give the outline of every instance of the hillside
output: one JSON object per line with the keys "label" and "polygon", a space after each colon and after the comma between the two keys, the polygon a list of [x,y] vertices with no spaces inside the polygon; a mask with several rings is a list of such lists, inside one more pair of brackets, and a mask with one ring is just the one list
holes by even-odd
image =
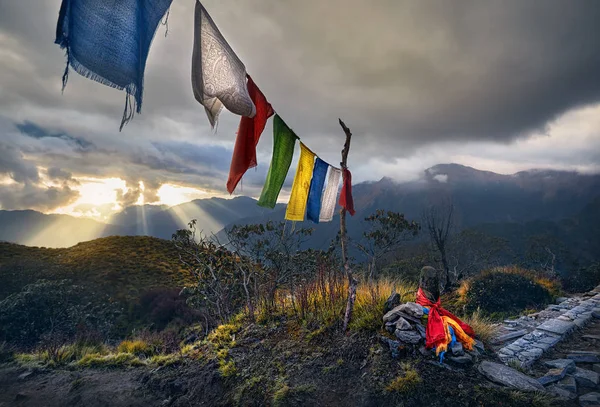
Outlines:
{"label": "hillside", "polygon": [[117,300],[127,300],[138,297],[142,293],[153,287],[180,287],[189,281],[189,276],[181,268],[176,250],[170,241],[144,236],[112,236],[78,244],[69,248],[56,249],[32,247],[0,242],[0,300],[11,293],[19,291],[26,285],[41,279],[71,279],[74,283],[93,288],[95,292],[106,294]]}

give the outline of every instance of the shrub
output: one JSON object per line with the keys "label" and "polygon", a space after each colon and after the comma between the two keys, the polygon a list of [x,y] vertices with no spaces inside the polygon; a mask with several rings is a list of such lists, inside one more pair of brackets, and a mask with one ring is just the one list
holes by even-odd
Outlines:
{"label": "shrub", "polygon": [[513,314],[517,314],[526,309],[536,309],[550,303],[560,291],[560,286],[558,282],[545,276],[541,276],[531,271],[513,267],[504,267],[489,270],[464,282],[459,292],[462,296],[461,300],[467,312],[473,312],[479,309],[485,314],[499,314],[503,316]]}
{"label": "shrub", "polygon": [[4,363],[9,362],[13,359],[14,355],[13,349],[5,342],[0,342],[0,363]]}
{"label": "shrub", "polygon": [[144,293],[140,298],[139,303],[140,319],[151,325],[157,330],[162,330],[170,324],[181,325],[186,325],[198,321],[200,317],[200,312],[189,307],[185,297],[180,294],[181,289],[164,287],[150,290]]}
{"label": "shrub", "polygon": [[411,391],[415,389],[422,381],[420,376],[414,367],[407,363],[403,363],[402,366],[404,374],[393,379],[386,387],[386,392],[406,393]]}
{"label": "shrub", "polygon": [[575,271],[570,273],[562,278],[563,284],[566,290],[570,292],[584,292],[593,289],[596,285],[600,283],[600,262],[586,267],[582,267]]}

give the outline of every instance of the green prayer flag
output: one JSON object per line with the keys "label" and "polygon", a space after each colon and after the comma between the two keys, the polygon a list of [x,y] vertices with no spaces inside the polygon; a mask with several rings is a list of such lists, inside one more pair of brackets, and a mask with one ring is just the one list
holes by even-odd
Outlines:
{"label": "green prayer flag", "polygon": [[297,137],[294,133],[277,114],[275,114],[273,124],[273,132],[274,140],[272,160],[270,165],[265,184],[260,197],[258,201],[258,205],[263,207],[274,208],[279,194],[289,170],[292,160]]}

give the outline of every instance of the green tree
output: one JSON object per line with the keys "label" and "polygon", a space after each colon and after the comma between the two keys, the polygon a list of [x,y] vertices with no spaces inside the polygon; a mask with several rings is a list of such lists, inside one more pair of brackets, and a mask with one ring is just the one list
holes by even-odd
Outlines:
{"label": "green tree", "polygon": [[368,270],[369,280],[376,278],[377,272],[377,264],[378,260],[389,253],[397,250],[403,242],[415,237],[419,232],[421,228],[417,222],[413,221],[408,221],[403,214],[395,212],[378,209],[375,213],[365,218],[365,221],[369,223],[369,229],[363,233],[364,241],[357,244],[358,248],[367,256],[368,262]]}

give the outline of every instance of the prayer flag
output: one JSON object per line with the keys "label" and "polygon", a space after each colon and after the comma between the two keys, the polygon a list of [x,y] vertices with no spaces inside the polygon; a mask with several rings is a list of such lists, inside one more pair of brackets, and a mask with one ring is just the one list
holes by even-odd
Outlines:
{"label": "prayer flag", "polygon": [[301,151],[289,201],[286,210],[285,219],[293,221],[303,221],[306,210],[307,202],[314,166],[315,154],[301,142],[300,143]]}
{"label": "prayer flag", "polygon": [[332,220],[336,205],[336,201],[339,188],[339,183],[341,176],[341,170],[335,167],[329,166],[329,172],[326,185],[321,202],[321,210],[319,216],[319,220],[322,222],[328,222]]}
{"label": "prayer flag", "polygon": [[279,194],[289,170],[293,156],[297,136],[276,113],[273,122],[273,129],[274,141],[272,158],[265,183],[260,197],[258,201],[258,205],[263,207],[274,208]]}
{"label": "prayer flag", "polygon": [[321,209],[321,201],[323,194],[323,189],[329,164],[317,157],[314,168],[307,202],[307,218],[317,224],[319,223],[319,216]]}
{"label": "prayer flag", "polygon": [[352,194],[351,175],[350,171],[347,169],[343,169],[343,185],[342,190],[340,196],[339,204],[345,209],[353,216],[355,213]]}
{"label": "prayer flag", "polygon": [[230,194],[234,191],[241,178],[249,168],[256,167],[257,163],[256,154],[256,147],[269,117],[274,114],[272,107],[268,102],[265,97],[255,84],[249,75],[247,84],[248,92],[256,108],[256,115],[252,118],[242,116],[240,122],[239,128],[234,149],[230,169],[229,178],[227,182],[227,189]]}
{"label": "prayer flag", "polygon": [[62,80],[64,90],[68,79],[69,65],[81,75],[111,87],[126,91],[126,103],[120,129],[132,118],[135,112],[141,113],[145,64],[153,37],[159,23],[171,4],[172,0],[123,0],[110,2],[94,0],[63,0],[61,6],[57,23],[55,44],[66,50],[67,63]]}
{"label": "prayer flag", "polygon": [[218,116],[223,106],[233,113],[243,116],[252,117],[256,114],[255,106],[248,92],[246,84],[246,70],[244,65],[226,41],[210,16],[200,1],[196,0],[195,11],[194,42],[192,60],[192,86],[194,95],[197,101],[204,106],[211,125],[214,129],[217,122]]}

